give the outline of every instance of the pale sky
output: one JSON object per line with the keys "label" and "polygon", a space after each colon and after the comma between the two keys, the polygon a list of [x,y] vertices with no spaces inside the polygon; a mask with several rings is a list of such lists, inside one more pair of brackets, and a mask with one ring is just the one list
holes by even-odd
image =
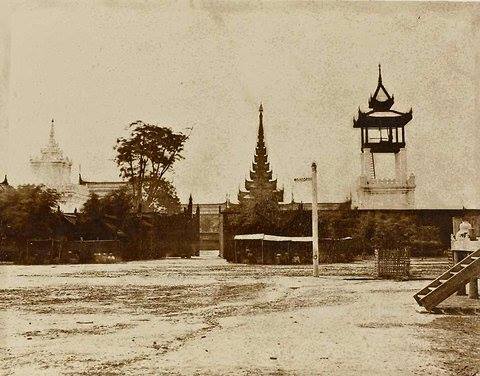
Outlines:
{"label": "pale sky", "polygon": [[[270,161],[275,175],[286,190],[286,201],[290,201],[294,177],[307,175],[313,159],[319,166],[320,201],[342,201],[349,194],[353,180],[360,174],[360,133],[352,128],[352,120],[359,106],[366,111],[369,96],[376,88],[378,63],[382,63],[383,81],[389,93],[395,95],[394,110],[407,111],[413,107],[413,119],[407,126],[408,170],[417,176],[416,204],[419,208],[480,207],[480,172],[479,55],[479,4],[402,3],[199,2],[93,1],[49,1],[3,2],[0,6],[1,60],[0,121],[9,134],[1,137],[3,158],[0,168],[14,185],[31,180],[28,160],[47,142],[50,119],[55,118],[58,142],[74,163],[72,178],[76,179],[80,163],[85,180],[117,180],[113,147],[117,137],[124,134],[126,125],[136,120],[171,126],[180,131],[193,126],[193,132],[185,147],[185,159],[176,165],[173,179],[182,202],[192,193],[196,202],[221,202],[227,193],[234,199],[251,165],[258,123],[258,104],[263,101],[265,130]],[[308,186],[297,185],[294,190],[296,200],[309,201]]]}

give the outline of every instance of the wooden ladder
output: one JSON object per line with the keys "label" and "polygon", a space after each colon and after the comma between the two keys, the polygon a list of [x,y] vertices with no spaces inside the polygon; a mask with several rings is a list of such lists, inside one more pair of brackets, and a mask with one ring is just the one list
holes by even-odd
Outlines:
{"label": "wooden ladder", "polygon": [[415,299],[419,305],[430,311],[440,303],[446,299],[467,283],[473,278],[480,276],[480,248],[462,260],[414,295]]}
{"label": "wooden ladder", "polygon": [[369,166],[370,170],[369,172],[370,176],[372,179],[376,179],[375,165],[374,154],[370,152],[370,161]]}

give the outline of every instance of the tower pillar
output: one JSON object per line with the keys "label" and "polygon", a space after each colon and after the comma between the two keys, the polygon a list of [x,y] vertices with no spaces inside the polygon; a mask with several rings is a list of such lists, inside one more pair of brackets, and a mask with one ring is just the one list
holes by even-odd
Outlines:
{"label": "tower pillar", "polygon": [[401,182],[405,182],[407,179],[407,156],[406,149],[404,148],[399,151],[400,152],[395,153],[395,179]]}
{"label": "tower pillar", "polygon": [[361,176],[365,176],[367,175],[366,162],[366,154],[370,152],[369,151],[368,149],[364,149],[360,154],[361,172]]}

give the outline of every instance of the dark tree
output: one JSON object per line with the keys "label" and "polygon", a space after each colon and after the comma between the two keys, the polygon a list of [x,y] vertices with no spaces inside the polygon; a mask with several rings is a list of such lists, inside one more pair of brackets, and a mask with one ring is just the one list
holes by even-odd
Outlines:
{"label": "dark tree", "polygon": [[236,225],[240,227],[243,232],[253,232],[273,234],[278,232],[280,225],[280,211],[278,202],[273,194],[259,192],[255,198],[250,200],[244,200],[239,207],[239,215],[236,219]]}
{"label": "dark tree", "polygon": [[[165,212],[169,214],[179,213],[181,210],[181,206],[180,201],[177,195],[176,190],[172,183],[165,179],[161,179],[158,185],[158,189],[157,189],[151,205],[150,206],[154,211],[161,212]],[[148,190],[148,184],[147,187]]]}
{"label": "dark tree", "polygon": [[104,204],[97,194],[92,193],[84,204],[79,217],[79,225],[82,235],[87,239],[105,239],[107,235],[105,234],[108,232],[105,223],[105,211]]}
{"label": "dark tree", "polygon": [[[130,124],[131,133],[128,138],[119,138],[115,147],[117,153],[116,162],[120,169],[120,176],[131,182],[134,208],[145,210],[154,210],[166,206],[161,200],[166,198],[164,190],[174,191],[173,186],[164,177],[176,161],[183,158],[181,154],[188,136],[182,133],[175,133],[172,129],[149,124],[139,121]],[[177,194],[168,196],[175,198]],[[172,203],[167,200],[168,207]]]}
{"label": "dark tree", "polygon": [[43,186],[29,185],[24,185],[14,189],[1,191],[0,196],[0,220],[4,237],[18,240],[36,238],[47,238],[55,235],[55,230],[58,225],[58,216],[56,212],[60,196],[55,190],[49,189]]}
{"label": "dark tree", "polygon": [[411,216],[403,215],[398,216],[392,215],[379,215],[376,219],[374,234],[372,238],[372,243],[375,248],[384,250],[401,249],[408,247],[410,247],[415,237],[418,230],[418,227]]}
{"label": "dark tree", "polygon": [[133,204],[132,195],[125,186],[108,194],[101,198],[92,192],[82,209],[79,218],[80,233],[87,239],[105,239],[116,238],[122,233],[130,233],[135,232],[137,226],[134,220],[135,216],[133,209]]}
{"label": "dark tree", "polygon": [[133,211],[133,200],[132,195],[126,186],[111,192],[101,199],[101,204],[104,211],[107,215],[113,216],[121,220],[127,218]]}

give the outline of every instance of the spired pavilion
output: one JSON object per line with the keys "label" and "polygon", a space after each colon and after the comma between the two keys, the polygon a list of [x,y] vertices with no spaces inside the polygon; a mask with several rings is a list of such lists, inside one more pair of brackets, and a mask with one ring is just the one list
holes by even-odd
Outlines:
{"label": "spired pavilion", "polygon": [[[407,177],[407,165],[405,127],[412,118],[412,109],[404,113],[392,109],[394,102],[394,96],[389,94],[382,82],[381,67],[379,64],[379,72],[377,88],[369,100],[369,111],[365,112],[358,110],[358,118],[353,120],[353,127],[361,130],[361,161],[362,171],[357,183],[356,192],[357,196],[354,206],[359,209],[414,209],[415,178],[413,174]],[[377,154],[394,155],[395,163],[395,178],[380,178],[375,164]]]}
{"label": "spired pavilion", "polygon": [[238,194],[238,200],[240,204],[263,197],[271,197],[277,202],[282,202],[284,198],[284,189],[277,189],[277,180],[273,178],[273,174],[268,161],[268,156],[265,141],[263,122],[263,107],[260,103],[259,112],[259,121],[257,143],[255,150],[254,160],[249,174],[250,178],[245,180],[245,191],[240,190]]}
{"label": "spired pavilion", "polygon": [[46,146],[41,149],[40,154],[34,157],[30,158],[30,165],[32,173],[32,183],[37,184],[42,184],[49,188],[54,189],[60,194],[59,206],[62,211],[68,213],[72,213],[81,209],[84,203],[87,201],[90,194],[94,193],[100,197],[103,197],[114,190],[124,186],[129,183],[123,181],[109,182],[110,181],[98,182],[92,182],[83,180],[79,173],[79,184],[71,182],[71,176],[72,160],[65,155],[57,142],[55,134],[55,124],[53,118],[50,125],[49,139]]}

